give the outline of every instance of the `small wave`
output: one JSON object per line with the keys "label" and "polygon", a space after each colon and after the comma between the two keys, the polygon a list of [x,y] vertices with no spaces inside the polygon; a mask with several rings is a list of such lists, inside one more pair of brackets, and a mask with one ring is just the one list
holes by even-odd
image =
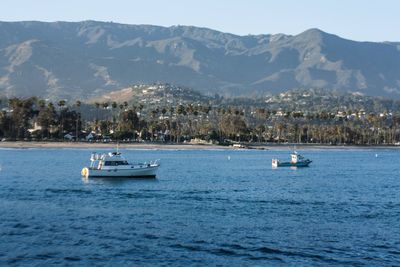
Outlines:
{"label": "small wave", "polygon": [[24,254],[18,255],[14,257],[13,257],[8,260],[7,261],[8,264],[19,264],[26,259],[27,255],[25,252]]}
{"label": "small wave", "polygon": [[[239,253],[231,249],[218,247],[218,248],[200,246],[196,245],[184,244],[175,244],[171,246],[179,249],[183,249],[191,251],[201,252],[205,252],[216,255],[221,256],[250,256],[249,254]],[[207,243],[209,246],[211,246],[211,244]]]}
{"label": "small wave", "polygon": [[353,217],[351,218],[366,219],[375,219],[381,217],[385,217],[385,213],[383,212],[372,212],[370,213],[357,214],[350,217]]}
{"label": "small wave", "polygon": [[81,261],[81,258],[76,256],[67,256],[63,258],[65,259],[63,260],[70,261]]}
{"label": "small wave", "polygon": [[400,255],[400,251],[390,250],[386,252],[396,255]]}
{"label": "small wave", "polygon": [[41,260],[45,260],[49,259],[54,258],[57,256],[57,253],[48,252],[46,253],[40,253],[34,256],[35,259]]}
{"label": "small wave", "polygon": [[222,244],[222,246],[228,247],[233,249],[240,250],[247,250],[247,248],[238,244]]}
{"label": "small wave", "polygon": [[253,250],[256,251],[268,254],[287,254],[287,252],[277,249],[270,248],[266,247],[263,247],[259,248]]}
{"label": "small wave", "polygon": [[157,193],[145,193],[139,192],[137,193],[120,193],[118,197],[120,199],[146,199],[157,198],[161,198],[167,196],[167,194]]}
{"label": "small wave", "polygon": [[249,259],[254,261],[258,261],[262,260],[262,261],[266,260],[270,261],[272,260],[277,261],[281,263],[284,263],[285,261],[278,257],[271,256],[265,257],[267,256],[253,256],[249,257]]}
{"label": "small wave", "polygon": [[239,254],[232,250],[227,249],[223,248],[216,248],[218,249],[213,249],[208,252],[210,252],[217,255],[224,256],[244,256],[241,254]]}
{"label": "small wave", "polygon": [[265,204],[284,205],[322,205],[325,203],[323,202],[312,202],[300,201],[284,199],[272,200],[256,200],[242,199],[238,199],[239,202],[249,203],[260,204]]}
{"label": "small wave", "polygon": [[246,248],[236,244],[231,245],[229,244],[225,244],[218,247],[215,247],[215,245],[208,243],[204,241],[197,241],[196,244],[203,244],[203,246],[188,244],[176,244],[171,247],[175,248],[189,250],[189,251],[204,252],[220,256],[243,257],[252,257],[252,255],[248,253]]}
{"label": "small wave", "polygon": [[280,254],[286,256],[296,256],[308,258],[317,259],[318,259],[322,260],[326,258],[320,255],[304,253],[305,252],[300,252],[284,250],[277,249],[266,247],[262,247],[252,250],[268,254]]}
{"label": "small wave", "polygon": [[259,248],[254,249],[251,251],[255,251],[260,252],[264,254],[272,254],[281,255],[287,257],[296,257],[305,258],[313,260],[317,260],[323,262],[331,264],[354,264],[354,262],[351,262],[339,260],[329,257],[322,255],[317,254],[298,251],[294,251],[277,249],[273,248],[265,247],[261,247]]}
{"label": "small wave", "polygon": [[80,189],[59,189],[49,188],[45,190],[45,192],[56,193],[54,194],[65,193],[69,193],[86,194],[92,194],[92,191]]}
{"label": "small wave", "polygon": [[14,225],[13,228],[22,229],[29,228],[30,226],[26,224],[20,223],[18,223]]}
{"label": "small wave", "polygon": [[375,245],[374,248],[385,249],[390,249],[391,247],[392,246],[382,245]]}
{"label": "small wave", "polygon": [[184,249],[192,251],[204,251],[207,249],[203,249],[203,248],[199,246],[195,246],[187,244],[175,244],[170,247],[181,249]]}
{"label": "small wave", "polygon": [[188,195],[186,196],[177,196],[174,198],[178,200],[193,201],[200,201],[198,202],[207,201],[223,202],[227,202],[231,201],[227,198],[215,197],[210,196],[192,195]]}
{"label": "small wave", "polygon": [[151,240],[159,239],[159,237],[155,235],[151,234],[143,234],[143,237],[146,239],[153,239]]}
{"label": "small wave", "polygon": [[192,190],[194,191],[189,191],[183,193],[185,194],[189,194],[187,195],[196,194],[209,194],[214,192],[211,190]]}

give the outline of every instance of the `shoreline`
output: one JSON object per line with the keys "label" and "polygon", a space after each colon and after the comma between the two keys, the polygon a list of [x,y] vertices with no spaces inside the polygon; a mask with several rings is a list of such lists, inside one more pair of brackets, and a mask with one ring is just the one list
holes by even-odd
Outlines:
{"label": "shoreline", "polygon": [[[294,147],[297,150],[328,150],[365,149],[400,149],[400,146],[388,145],[331,145],[309,144],[267,144],[250,146],[246,148],[235,148],[231,146],[225,146],[206,144],[192,144],[188,143],[178,144],[141,143],[140,143],[119,143],[119,149],[129,149],[180,150],[289,150],[293,150]],[[70,148],[79,149],[77,148],[86,149],[90,148],[105,149],[116,149],[116,143],[98,143],[76,142],[63,142],[19,141],[5,141],[0,143],[0,148],[20,149],[35,148]]]}

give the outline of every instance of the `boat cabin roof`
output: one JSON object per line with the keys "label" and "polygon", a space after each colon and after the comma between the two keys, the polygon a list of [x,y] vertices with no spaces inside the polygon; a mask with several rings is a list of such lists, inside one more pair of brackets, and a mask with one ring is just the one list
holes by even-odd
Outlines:
{"label": "boat cabin roof", "polygon": [[100,160],[105,162],[108,161],[126,161],[126,160],[122,155],[121,157],[121,153],[117,152],[110,152],[108,153],[101,154],[95,153],[93,153],[91,159],[92,160]]}
{"label": "boat cabin roof", "polygon": [[292,159],[293,158],[303,159],[304,157],[296,152],[295,150],[291,155]]}

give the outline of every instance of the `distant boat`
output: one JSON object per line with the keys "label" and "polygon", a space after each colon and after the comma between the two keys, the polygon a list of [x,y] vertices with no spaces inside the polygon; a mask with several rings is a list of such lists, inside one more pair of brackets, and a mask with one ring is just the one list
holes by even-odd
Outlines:
{"label": "distant boat", "polygon": [[277,159],[272,159],[272,167],[308,167],[309,165],[312,161],[303,157],[295,151],[291,155],[291,161],[289,162],[281,162]]}
{"label": "distant boat", "polygon": [[245,149],[248,147],[242,144],[236,143],[238,144],[233,144],[232,147],[236,149]]}
{"label": "distant boat", "polygon": [[130,163],[118,152],[112,152],[103,154],[92,153],[91,158],[91,163],[89,167],[84,167],[81,172],[82,176],[87,177],[152,177],[156,177],[156,171],[160,165],[157,160],[153,162],[145,163]]}

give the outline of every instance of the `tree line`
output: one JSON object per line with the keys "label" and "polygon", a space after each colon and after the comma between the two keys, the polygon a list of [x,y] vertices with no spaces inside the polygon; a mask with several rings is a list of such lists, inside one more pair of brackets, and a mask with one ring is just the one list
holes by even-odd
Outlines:
{"label": "tree line", "polygon": [[124,102],[123,103],[109,102],[88,104],[81,101],[70,103],[64,100],[51,102],[32,97],[30,98],[20,98],[2,99],[0,105],[2,109],[0,115],[0,138],[7,140],[44,140],[65,141],[67,135],[69,140],[92,141],[107,139],[130,142],[144,141],[159,142],[173,142],[177,143],[189,141],[194,138],[221,144],[228,144],[234,142],[263,143],[286,143],[345,144],[368,145],[396,144],[400,143],[400,115],[386,112],[378,113],[367,113],[361,110],[344,110],[336,112],[329,112],[322,110],[312,112],[276,109],[269,109],[267,104],[263,107],[236,105],[208,105],[184,103],[173,106],[155,106]]}

